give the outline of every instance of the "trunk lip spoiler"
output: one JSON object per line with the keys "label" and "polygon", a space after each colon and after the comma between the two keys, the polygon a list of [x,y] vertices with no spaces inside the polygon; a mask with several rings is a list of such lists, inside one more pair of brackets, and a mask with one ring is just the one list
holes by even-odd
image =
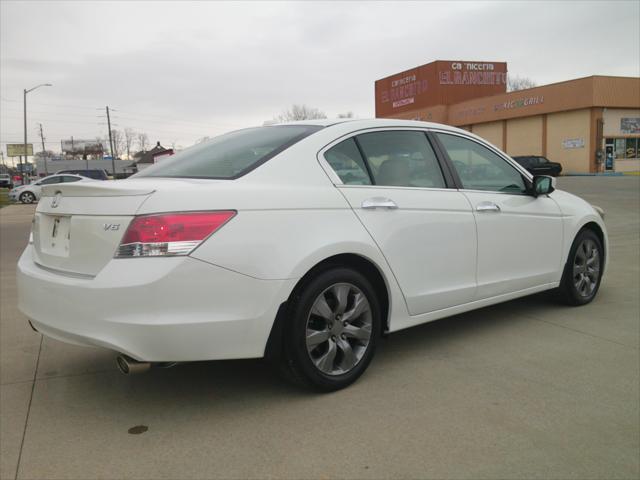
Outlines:
{"label": "trunk lip spoiler", "polygon": [[68,197],[111,197],[134,196],[144,196],[149,195],[155,192],[157,188],[149,188],[131,187],[120,185],[97,185],[92,182],[91,184],[71,183],[64,185],[56,184],[43,187],[41,197],[54,197],[58,194]]}

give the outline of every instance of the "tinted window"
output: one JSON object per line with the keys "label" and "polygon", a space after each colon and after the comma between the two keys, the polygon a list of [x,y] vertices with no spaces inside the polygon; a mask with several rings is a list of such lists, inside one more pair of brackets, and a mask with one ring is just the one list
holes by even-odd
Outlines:
{"label": "tinted window", "polygon": [[465,189],[521,193],[526,191],[525,183],[520,172],[494,152],[474,141],[457,136],[438,133],[437,135],[451,160]]}
{"label": "tinted window", "polygon": [[324,155],[326,160],[345,185],[364,185],[371,184],[370,178],[365,166],[364,161],[353,138],[349,138],[328,150]]}
{"label": "tinted window", "polygon": [[52,177],[44,179],[39,182],[42,185],[48,185],[53,184],[60,183],[62,177],[58,176],[54,177]]}
{"label": "tinted window", "polygon": [[246,129],[222,135],[202,144],[190,148],[143,170],[135,177],[179,177],[202,178],[219,178],[224,179],[237,178],[322,127],[314,126],[291,125],[289,126],[271,126]]}
{"label": "tinted window", "polygon": [[82,179],[79,177],[67,175],[66,175],[62,177],[62,182],[68,183],[75,182],[76,182]]}
{"label": "tinted window", "polygon": [[413,131],[388,131],[363,134],[357,137],[372,173],[375,184],[386,186],[399,186],[422,187],[445,188],[445,182],[435,154],[423,132]]}
{"label": "tinted window", "polygon": [[86,171],[82,171],[72,172],[86,177],[98,180],[106,180],[108,177],[104,171],[100,170],[88,170]]}
{"label": "tinted window", "polygon": [[59,173],[66,173],[80,175],[89,178],[100,180],[106,180],[108,177],[104,170],[68,170],[64,171],[57,172]]}

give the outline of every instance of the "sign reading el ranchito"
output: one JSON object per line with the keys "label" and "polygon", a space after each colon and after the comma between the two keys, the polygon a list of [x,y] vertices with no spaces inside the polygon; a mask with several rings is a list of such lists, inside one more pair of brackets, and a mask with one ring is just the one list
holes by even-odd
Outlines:
{"label": "sign reading el ranchito", "polygon": [[480,97],[489,96],[506,92],[506,80],[507,68],[505,62],[438,61],[431,63],[375,81],[376,117],[394,116],[408,112],[438,105],[448,105]]}
{"label": "sign reading el ranchito", "polygon": [[506,85],[507,79],[507,71],[495,71],[496,67],[493,63],[452,62],[450,70],[441,70],[439,73],[439,83],[442,85]]}
{"label": "sign reading el ranchito", "polygon": [[414,103],[415,97],[427,91],[428,83],[426,79],[418,80],[416,74],[403,76],[402,78],[391,81],[391,88],[387,90],[383,90],[381,94],[383,103],[392,102],[392,107],[395,108]]}

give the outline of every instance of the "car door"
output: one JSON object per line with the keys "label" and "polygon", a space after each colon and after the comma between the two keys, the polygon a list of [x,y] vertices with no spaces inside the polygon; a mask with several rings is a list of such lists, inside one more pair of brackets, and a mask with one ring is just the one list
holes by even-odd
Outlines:
{"label": "car door", "polygon": [[475,290],[476,232],[473,214],[466,198],[454,188],[453,181],[448,170],[443,171],[425,132],[420,130],[377,130],[359,134],[327,148],[321,154],[339,178],[335,183],[383,253],[404,295],[410,315],[419,315],[472,301]]}
{"label": "car door", "polygon": [[555,201],[547,195],[536,197],[529,194],[528,181],[520,171],[496,150],[473,138],[460,134],[437,132],[436,137],[451,162],[462,192],[469,201],[476,219],[478,243],[477,270],[478,285],[476,299],[482,299],[553,283],[559,281],[561,270],[562,238],[563,233],[561,212]]}
{"label": "car door", "polygon": [[62,176],[53,176],[44,179],[40,181],[33,184],[32,190],[37,199],[39,200],[41,195],[42,186],[47,185],[57,184],[62,182]]}

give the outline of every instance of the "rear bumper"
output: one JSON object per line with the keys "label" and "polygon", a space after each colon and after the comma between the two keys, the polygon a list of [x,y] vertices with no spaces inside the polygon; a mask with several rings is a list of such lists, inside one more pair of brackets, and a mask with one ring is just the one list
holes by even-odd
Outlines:
{"label": "rear bumper", "polygon": [[94,278],[77,278],[45,270],[33,262],[30,245],[18,261],[18,306],[40,333],[69,343],[105,347],[143,361],[157,362],[186,361],[261,357],[279,306],[287,298],[296,280],[260,280],[234,272],[188,257],[158,258],[144,258],[113,260]]}

